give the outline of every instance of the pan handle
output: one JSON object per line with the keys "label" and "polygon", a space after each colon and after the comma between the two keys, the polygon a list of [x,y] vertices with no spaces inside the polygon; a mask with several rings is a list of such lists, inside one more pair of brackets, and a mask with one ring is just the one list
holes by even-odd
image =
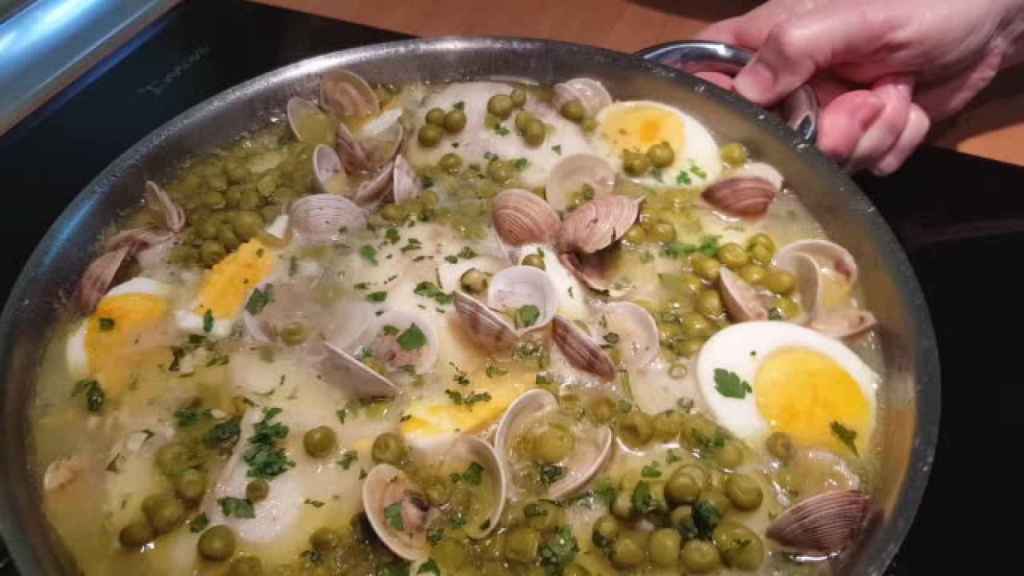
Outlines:
{"label": "pan handle", "polygon": [[[749,62],[753,56],[751,52],[725,43],[697,41],[690,42],[672,42],[658,45],[639,51],[635,55],[647,60],[670,66],[690,73],[711,71],[734,74]],[[779,112],[793,130],[807,143],[814,144],[816,140],[819,112],[819,104],[816,94],[810,86],[804,85],[795,91],[782,102]]]}

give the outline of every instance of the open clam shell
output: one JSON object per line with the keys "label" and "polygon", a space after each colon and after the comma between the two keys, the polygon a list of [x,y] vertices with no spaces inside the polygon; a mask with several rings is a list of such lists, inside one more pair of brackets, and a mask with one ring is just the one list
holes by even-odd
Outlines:
{"label": "open clam shell", "polygon": [[655,360],[660,352],[660,338],[658,326],[652,315],[645,308],[630,302],[613,302],[605,305],[603,317],[607,326],[604,340],[619,350],[624,365],[631,369],[643,369]]}
{"label": "open clam shell", "polygon": [[353,201],[359,206],[370,209],[389,199],[395,180],[394,170],[395,166],[394,163],[389,163],[378,171],[376,175],[359,185],[352,197]]}
{"label": "open clam shell", "polygon": [[612,103],[612,99],[607,89],[598,81],[590,78],[580,77],[557,84],[553,87],[554,92],[553,103],[556,109],[560,109],[566,103],[573,100],[580,100],[588,117],[594,117],[604,108]]}
{"label": "open clam shell", "polygon": [[719,282],[723,301],[731,319],[736,322],[768,320],[768,312],[755,289],[736,274],[724,266],[720,272]]}
{"label": "open clam shell", "polygon": [[[397,309],[388,311],[377,317],[366,332],[360,337],[359,342],[362,348],[372,351],[374,358],[397,370],[405,366],[411,366],[416,374],[422,374],[430,372],[436,364],[439,354],[439,340],[432,322],[426,317],[415,312]],[[414,325],[423,335],[423,345],[413,348],[404,344],[402,338]]]}
{"label": "open clam shell", "polygon": [[773,263],[776,267],[793,272],[795,274],[799,272],[795,267],[794,260],[795,255],[805,255],[815,261],[818,265],[843,277],[850,286],[854,285],[858,278],[858,267],[855,259],[849,251],[840,245],[830,241],[817,239],[810,239],[793,242],[781,248],[773,259]]}
{"label": "open clam shell", "polygon": [[527,306],[535,306],[538,316],[528,324],[516,326],[519,334],[543,328],[551,322],[558,308],[558,296],[554,284],[544,271],[531,266],[512,266],[499,272],[491,279],[487,296],[488,306],[493,309],[513,313]]}
{"label": "open clam shell", "polygon": [[491,309],[479,301],[457,290],[454,294],[454,305],[459,319],[462,323],[468,335],[478,344],[488,350],[502,350],[512,347],[518,340],[518,334],[514,326],[505,317]]}
{"label": "open clam shell", "polygon": [[372,166],[368,151],[364,147],[362,143],[354,136],[349,128],[343,123],[339,123],[336,132],[336,139],[335,146],[341,160],[347,172],[353,174],[368,172]]}
{"label": "open clam shell", "polygon": [[[413,561],[424,560],[429,556],[430,548],[426,528],[429,520],[431,509],[428,499],[404,472],[393,466],[384,463],[375,465],[369,472],[363,482],[362,495],[363,507],[370,524],[382,542],[396,555],[406,560]],[[395,505],[401,513],[397,519],[392,512],[392,519],[388,519],[388,511],[395,511]]]}
{"label": "open clam shell", "polygon": [[394,160],[392,175],[392,201],[397,203],[418,197],[422,192],[423,188],[421,182],[412,166],[404,157],[399,155]]}
{"label": "open clam shell", "polygon": [[768,526],[766,535],[786,549],[800,553],[826,555],[838,553],[855,541],[870,518],[872,507],[871,497],[855,489],[822,493],[801,501],[786,510]]}
{"label": "open clam shell", "polygon": [[552,322],[552,337],[567,360],[578,369],[593,374],[606,381],[614,380],[616,370],[615,366],[608,354],[592,339],[570,321],[556,315]]}
{"label": "open clam shell", "polygon": [[380,112],[380,104],[377,95],[369,85],[361,76],[346,70],[336,70],[323,75],[320,82],[320,104],[323,108],[343,117],[358,117],[376,114]]}
{"label": "open clam shell", "polygon": [[559,252],[579,252],[585,254],[591,254],[608,247],[623,236],[635,222],[643,199],[617,195],[612,195],[587,202],[567,215],[562,224],[558,242]]}
{"label": "open clam shell", "polygon": [[328,146],[321,144],[315,147],[312,155],[313,169],[318,188],[322,193],[340,195],[347,189],[347,176],[340,158],[335,150]]}
{"label": "open clam shell", "polygon": [[346,198],[333,194],[316,194],[304,197],[294,202],[290,209],[290,221],[293,228],[303,242],[311,244],[330,244],[338,241],[343,231],[356,230],[365,227],[367,223],[365,212],[358,206]]}
{"label": "open clam shell", "polygon": [[389,162],[398,156],[404,142],[406,132],[401,122],[397,119],[386,128],[377,133],[364,134],[361,143],[366,153],[370,167],[381,166]]}
{"label": "open clam shell", "polygon": [[463,470],[469,463],[478,463],[484,470],[481,480],[489,484],[484,491],[493,497],[493,504],[489,512],[469,521],[464,529],[470,538],[477,539],[484,538],[498,527],[507,501],[510,482],[504,464],[493,447],[481,438],[467,434],[462,434],[456,438],[443,457],[445,467],[456,466]]}
{"label": "open clam shell", "polygon": [[592,254],[572,253],[564,253],[559,255],[559,262],[582,283],[593,290],[606,293],[613,298],[622,297],[630,290],[630,286],[616,284],[614,277],[616,255],[613,247]]}
{"label": "open clam shell", "polygon": [[392,397],[399,393],[399,387],[389,379],[375,371],[344,350],[328,342],[322,343],[327,352],[320,364],[320,371],[324,379],[350,391],[358,397],[369,398]]}
{"label": "open clam shell", "polygon": [[176,233],[181,231],[184,227],[186,222],[186,218],[184,210],[174,202],[171,199],[165,190],[153,181],[146,181],[144,194],[147,204],[152,204],[160,210],[164,220],[164,226],[169,230]]}
{"label": "open clam shell", "polygon": [[748,217],[755,217],[763,215],[782,188],[783,177],[777,170],[768,164],[751,162],[727,174],[718,181],[708,187],[703,193],[703,198],[710,204],[723,212],[733,216]]}
{"label": "open clam shell", "polygon": [[545,189],[548,204],[555,210],[563,211],[569,208],[573,195],[588,185],[592,191],[593,198],[602,198],[611,194],[615,184],[615,171],[604,159],[590,154],[574,154],[561,159],[552,169],[549,175]]}
{"label": "open clam shell", "polygon": [[106,293],[120,268],[131,251],[129,246],[123,246],[101,255],[91,262],[85,271],[79,282],[77,290],[77,298],[80,306],[84,312],[91,313]]}
{"label": "open clam shell", "polygon": [[809,327],[817,331],[834,338],[846,338],[861,334],[876,327],[878,323],[877,319],[870,311],[854,308],[843,309],[817,316],[810,322]]}
{"label": "open clam shell", "polygon": [[[496,430],[494,442],[495,452],[504,465],[510,477],[515,477],[511,472],[516,466],[515,442],[527,434],[550,413],[559,409],[557,399],[549,392],[538,388],[522,394],[506,411]],[[613,449],[613,434],[610,428],[603,426],[583,434],[577,434],[574,448],[566,460],[560,464],[565,470],[564,476],[547,488],[547,497],[557,499],[571,495],[595,476],[610,459]],[[509,495],[513,498],[521,497],[524,492],[509,481]]]}
{"label": "open clam shell", "polygon": [[495,196],[492,217],[496,232],[503,243],[509,246],[520,246],[526,244],[549,244],[555,242],[562,224],[557,214],[545,200],[527,190],[519,189],[507,189]]}
{"label": "open clam shell", "polygon": [[286,104],[286,114],[290,129],[297,140],[301,142],[310,142],[319,140],[320,132],[317,119],[325,116],[325,114],[316,103],[299,97],[291,97]]}

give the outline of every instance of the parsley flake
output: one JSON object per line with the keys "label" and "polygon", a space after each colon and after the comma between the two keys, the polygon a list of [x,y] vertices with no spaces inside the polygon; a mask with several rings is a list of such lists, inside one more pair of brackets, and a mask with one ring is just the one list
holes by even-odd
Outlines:
{"label": "parsley flake", "polygon": [[743,399],[749,393],[753,392],[749,383],[743,380],[736,373],[723,369],[714,369],[714,378],[716,390],[722,395],[730,398]]}
{"label": "parsley flake", "polygon": [[858,434],[855,430],[848,428],[838,421],[832,421],[830,427],[833,435],[857,456],[859,455],[855,442]]}

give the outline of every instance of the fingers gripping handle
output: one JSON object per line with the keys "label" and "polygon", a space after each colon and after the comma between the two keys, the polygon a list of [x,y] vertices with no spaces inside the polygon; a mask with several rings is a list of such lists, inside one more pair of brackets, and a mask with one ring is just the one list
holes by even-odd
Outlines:
{"label": "fingers gripping handle", "polygon": [[[748,51],[724,43],[695,41],[693,42],[672,42],[655,46],[639,51],[635,55],[645,59],[677,68],[690,73],[703,72],[718,72],[734,74],[749,62],[753,55]],[[805,85],[796,90],[782,102],[779,111],[790,127],[807,143],[814,144],[816,140],[819,112],[818,100],[813,90]]]}

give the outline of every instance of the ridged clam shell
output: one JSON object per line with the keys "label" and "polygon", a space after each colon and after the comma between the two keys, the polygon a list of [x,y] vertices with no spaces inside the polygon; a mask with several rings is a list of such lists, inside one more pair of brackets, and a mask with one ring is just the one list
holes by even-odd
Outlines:
{"label": "ridged clam shell", "polygon": [[303,241],[310,244],[328,244],[338,241],[343,230],[356,230],[365,227],[367,223],[366,216],[363,210],[347,198],[332,194],[316,194],[304,197],[293,203],[290,209],[290,220],[292,227]]}
{"label": "ridged clam shell", "polygon": [[554,340],[565,357],[577,369],[594,374],[606,381],[614,380],[616,369],[611,359],[597,343],[569,321],[557,315],[552,322],[553,329],[552,334]]}
{"label": "ridged clam shell", "polygon": [[176,233],[181,231],[184,227],[186,222],[186,218],[184,210],[174,202],[171,199],[165,190],[153,181],[146,181],[144,196],[147,204],[152,204],[160,210],[164,219],[164,226],[169,230]]}
{"label": "ridged clam shell", "polygon": [[786,510],[768,526],[766,535],[787,549],[808,554],[833,554],[841,551],[856,539],[868,520],[872,508],[871,497],[855,489],[822,493],[801,501]]}
{"label": "ridged clam shell", "polygon": [[585,254],[591,254],[607,247],[621,238],[636,221],[642,199],[614,195],[593,200],[582,205],[567,215],[562,224],[558,245],[560,252],[579,252]]}
{"label": "ridged clam shell", "polygon": [[560,109],[566,103],[575,99],[580,101],[588,117],[594,117],[605,107],[612,103],[611,96],[603,84],[596,80],[589,78],[575,78],[562,83],[555,84],[553,88],[554,93],[553,102],[556,109]]}
{"label": "ridged clam shell", "polygon": [[320,104],[323,108],[343,117],[366,116],[379,113],[380,109],[379,100],[371,87],[361,76],[346,70],[336,70],[323,75],[320,82]]}
{"label": "ridged clam shell", "polygon": [[100,255],[92,261],[85,271],[79,282],[77,290],[77,299],[82,310],[86,313],[91,313],[106,293],[123,263],[130,252],[130,246],[123,246]]}
{"label": "ridged clam shell", "polygon": [[545,200],[527,190],[519,189],[507,189],[495,196],[492,217],[497,234],[506,245],[513,246],[537,243],[546,244],[553,243],[557,237],[562,223],[557,214]]}
{"label": "ridged clam shell", "polygon": [[581,190],[585,185],[590,187],[593,191],[594,199],[610,195],[615,185],[615,171],[604,159],[590,154],[573,154],[562,159],[551,169],[545,189],[548,204],[556,211],[563,211],[568,208],[573,194]]}
{"label": "ridged clam shell", "polygon": [[722,298],[729,315],[734,322],[741,322],[763,320],[768,320],[768,311],[761,301],[755,289],[726,267],[722,267],[719,280]]}

